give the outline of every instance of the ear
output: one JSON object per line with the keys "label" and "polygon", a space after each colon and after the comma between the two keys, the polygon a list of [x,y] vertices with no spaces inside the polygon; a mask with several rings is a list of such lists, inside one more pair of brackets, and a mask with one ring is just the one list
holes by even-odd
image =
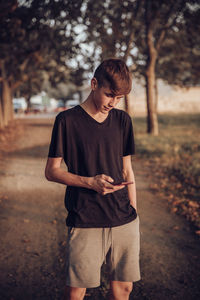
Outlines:
{"label": "ear", "polygon": [[91,80],[91,88],[93,91],[96,90],[97,86],[98,88],[98,83],[96,78],[94,76]]}

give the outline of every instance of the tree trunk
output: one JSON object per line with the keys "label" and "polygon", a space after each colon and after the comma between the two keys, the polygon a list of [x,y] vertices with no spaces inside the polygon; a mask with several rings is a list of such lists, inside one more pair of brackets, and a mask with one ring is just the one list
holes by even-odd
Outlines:
{"label": "tree trunk", "polygon": [[157,113],[155,109],[156,94],[155,91],[155,69],[157,57],[157,50],[154,45],[155,40],[153,35],[154,31],[155,25],[154,19],[152,19],[152,9],[153,5],[152,1],[148,0],[146,0],[145,3],[145,17],[144,22],[145,20],[146,33],[147,55],[147,59],[145,76],[146,84],[146,90],[147,112],[147,132],[153,135],[158,135],[158,126]]}
{"label": "tree trunk", "polygon": [[145,76],[146,82],[146,91],[147,111],[147,132],[153,135],[158,135],[158,124],[157,113],[155,109],[155,103],[156,99],[155,90],[155,68],[157,57],[157,52],[154,46],[153,39],[153,33],[151,29],[152,28],[147,28],[147,55],[148,55],[146,72]]}
{"label": "tree trunk", "polygon": [[5,85],[5,81],[2,81],[2,110],[3,114],[4,126],[7,126],[8,125],[9,117],[8,118],[9,112],[9,107],[8,107],[9,105],[7,99],[6,100],[7,93]]}
{"label": "tree trunk", "polygon": [[155,111],[157,114],[158,106],[158,81],[156,78],[155,83]]}
{"label": "tree trunk", "polygon": [[13,112],[12,95],[12,94],[8,81],[5,79],[3,79],[2,84],[2,104],[4,120],[4,126],[7,126],[9,121],[12,121],[14,117]]}
{"label": "tree trunk", "polygon": [[8,85],[8,93],[9,109],[9,121],[11,121],[11,123],[14,119],[14,115],[13,100],[13,92],[9,84]]}
{"label": "tree trunk", "polygon": [[1,108],[0,108],[2,112],[3,127],[8,125],[8,122],[13,120],[14,119],[14,115],[12,99],[12,90],[7,79],[5,66],[5,62],[2,60],[0,60],[0,66],[2,78],[1,85]]}
{"label": "tree trunk", "polygon": [[125,111],[130,115],[131,111],[130,110],[130,95],[128,94],[129,95],[125,95],[124,104]]}
{"label": "tree trunk", "polygon": [[31,98],[31,95],[30,95],[26,98],[27,104],[27,113],[31,112],[31,100],[30,102]]}
{"label": "tree trunk", "polygon": [[155,108],[155,85],[154,76],[155,74],[153,69],[151,66],[147,69],[146,76],[146,91],[147,109],[147,132],[153,135],[158,135],[158,123],[157,114]]}
{"label": "tree trunk", "polygon": [[[3,111],[2,98],[2,94],[0,94],[0,129],[4,128],[4,118]],[[2,90],[1,86],[0,88],[0,92]],[[1,82],[0,85],[2,86]]]}
{"label": "tree trunk", "polygon": [[78,91],[79,99],[79,103],[82,103],[83,101],[82,91]]}

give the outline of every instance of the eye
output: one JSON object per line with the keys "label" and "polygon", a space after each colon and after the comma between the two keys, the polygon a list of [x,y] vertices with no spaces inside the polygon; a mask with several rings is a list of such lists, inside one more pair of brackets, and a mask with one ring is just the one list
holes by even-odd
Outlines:
{"label": "eye", "polygon": [[124,98],[124,96],[120,96],[116,98],[119,100],[123,100]]}
{"label": "eye", "polygon": [[114,96],[114,95],[109,93],[105,93],[106,96],[110,98],[113,98]]}

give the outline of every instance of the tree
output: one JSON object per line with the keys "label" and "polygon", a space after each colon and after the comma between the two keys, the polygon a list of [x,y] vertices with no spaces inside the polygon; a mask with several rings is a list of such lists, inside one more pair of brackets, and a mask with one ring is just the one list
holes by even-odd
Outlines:
{"label": "tree", "polygon": [[[99,59],[111,56],[116,56],[124,58],[129,64],[131,69],[136,77],[145,79],[146,85],[147,119],[147,132],[158,136],[158,126],[156,106],[156,78],[167,76],[159,69],[159,62],[163,61],[168,58],[169,52],[165,51],[170,39],[176,45],[180,33],[186,35],[187,27],[182,25],[187,21],[191,24],[197,16],[193,13],[190,13],[194,7],[193,12],[198,9],[198,1],[193,1],[179,0],[175,1],[171,0],[164,0],[160,1],[156,0],[130,0],[124,1],[108,0],[104,2],[87,0],[87,9],[85,15],[85,23],[88,27],[88,42],[95,41],[96,45],[96,49],[100,50]],[[190,59],[189,53],[191,49],[187,44],[187,40],[181,39],[186,51],[182,63],[187,64],[191,67],[194,56]],[[176,49],[171,46],[170,51],[176,56]],[[194,40],[198,35],[198,31],[193,30]],[[180,71],[179,76],[180,80],[184,85]],[[178,33],[175,29],[178,28]]]}
{"label": "tree", "polygon": [[[87,3],[87,9],[84,18],[84,22],[87,26],[88,37],[87,40],[90,44],[95,42],[94,50],[100,53],[98,58],[100,61],[106,58],[111,57],[121,57],[126,63],[130,55],[130,52],[133,48],[135,44],[134,43],[135,34],[137,34],[137,30],[136,26],[134,26],[139,12],[141,8],[141,1],[138,0],[134,1],[120,1],[112,0],[103,2],[88,0]],[[125,99],[125,107],[127,112],[129,113],[129,99],[128,95]],[[132,64],[131,68],[133,71],[134,67]]]}
{"label": "tree", "polygon": [[73,3],[69,0],[53,0],[49,1],[41,0],[42,1],[34,0],[20,4],[15,0],[13,0],[6,4],[1,0],[0,5],[1,16],[0,25],[0,61],[1,81],[2,87],[0,113],[1,117],[1,126],[6,126],[12,118],[13,111],[12,108],[12,94],[19,89],[22,91],[24,86],[24,93],[30,95],[32,86],[36,86],[39,92],[43,84],[42,77],[42,72],[45,71],[52,85],[56,86],[61,81],[70,81],[70,68],[67,64],[67,59],[73,58],[78,51],[78,46],[76,40],[76,34],[73,27],[77,24],[77,17],[81,14],[80,9],[83,1],[79,0]]}
{"label": "tree", "polygon": [[168,37],[166,38],[164,47],[161,47],[160,51],[160,55],[156,69],[156,73],[158,77],[164,80],[171,85],[176,85],[181,87],[185,87],[196,86],[200,85],[200,36],[196,33],[200,32],[200,7],[190,5],[185,9],[183,19],[172,28],[172,32],[168,32]]}
{"label": "tree", "polygon": [[[173,32],[174,27],[181,26],[184,21],[184,14],[188,7],[188,1],[161,1],[159,6],[158,1],[150,0],[151,1],[145,0],[145,15],[145,28],[146,46],[147,44],[146,51],[143,53],[146,54],[146,68],[145,72],[146,86],[146,97],[147,101],[148,121],[148,132],[158,136],[158,128],[157,113],[155,108],[156,98],[156,66],[159,56],[161,56],[161,47],[165,48],[165,44],[167,40],[167,36],[171,35],[172,40],[177,43],[177,35]],[[185,55],[184,63],[189,63],[189,56]],[[184,44],[186,49],[187,47],[186,42]],[[175,53],[174,48],[171,52]],[[167,52],[165,58],[168,54]]]}

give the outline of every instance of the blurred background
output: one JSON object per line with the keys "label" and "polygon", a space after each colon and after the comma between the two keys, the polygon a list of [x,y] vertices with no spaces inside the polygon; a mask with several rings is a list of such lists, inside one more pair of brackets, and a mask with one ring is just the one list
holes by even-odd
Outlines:
{"label": "blurred background", "polygon": [[[138,285],[131,299],[189,299],[199,299],[200,295],[197,280],[197,259],[199,251],[197,243],[200,233],[200,43],[200,0],[107,0],[103,1],[85,0],[0,0],[0,188],[1,228],[3,261],[1,261],[3,285],[1,299],[60,299],[60,280],[55,281],[55,273],[59,274],[60,268],[64,268],[64,237],[61,233],[66,212],[60,208],[64,204],[57,201],[64,196],[64,187],[45,181],[43,173],[47,156],[53,122],[57,114],[83,102],[90,92],[90,81],[96,68],[103,59],[114,57],[123,59],[127,64],[133,76],[133,84],[131,92],[118,107],[128,112],[132,118],[134,127],[136,146],[136,156],[132,158],[138,184],[139,210],[144,221],[142,229],[144,236],[142,252],[143,272],[143,281]],[[107,289],[106,279],[103,283],[99,296],[94,291],[88,294],[88,299],[104,299]],[[41,243],[44,222],[49,242]],[[155,227],[163,222],[162,229],[156,240]],[[23,263],[18,265],[19,256],[24,252]],[[11,240],[18,252],[14,252],[10,246]],[[169,259],[175,254],[176,264]],[[53,256],[59,256],[59,262],[53,260]],[[163,245],[159,251],[160,243],[164,236]],[[51,259],[50,266],[45,252]],[[40,266],[46,261],[46,269]],[[41,293],[42,281],[45,287]],[[33,235],[38,243],[32,241]],[[56,242],[60,247],[54,249]],[[28,292],[22,296],[23,289]],[[189,241],[190,249],[185,246]],[[50,253],[49,247],[55,250]],[[49,197],[53,198],[49,205]],[[153,214],[153,220],[148,216]]]}
{"label": "blurred background", "polygon": [[157,113],[176,113],[183,112],[192,113],[200,111],[199,98],[200,71],[199,48],[200,41],[199,32],[200,27],[199,23],[200,15],[199,1],[155,1],[133,1],[108,0],[104,2],[86,0],[64,1],[36,1],[10,0],[0,2],[1,25],[0,30],[0,83],[1,87],[0,108],[0,128],[6,126],[13,117],[13,113],[48,112],[62,110],[83,101],[89,92],[89,84],[94,70],[103,59],[110,57],[118,57],[125,60],[133,74],[133,90],[125,102],[124,108],[132,115],[147,115],[148,127],[148,132],[158,135]]}

